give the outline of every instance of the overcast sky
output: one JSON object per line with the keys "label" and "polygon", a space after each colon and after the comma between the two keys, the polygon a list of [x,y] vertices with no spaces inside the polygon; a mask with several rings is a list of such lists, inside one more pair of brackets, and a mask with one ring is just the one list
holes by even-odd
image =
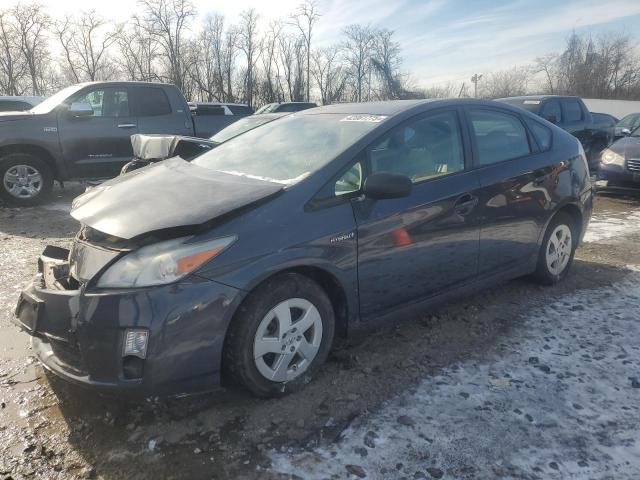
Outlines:
{"label": "overcast sky", "polygon": [[[341,30],[348,24],[361,23],[395,30],[396,39],[401,42],[405,69],[411,72],[415,83],[425,85],[467,80],[474,72],[483,73],[528,63],[536,57],[551,51],[559,51],[572,30],[596,34],[614,30],[623,30],[640,39],[640,0],[514,0],[508,1],[474,0],[318,0],[322,17],[317,26],[315,45],[329,44],[339,40]],[[265,21],[263,27],[273,18],[286,17],[299,4],[301,0],[193,0],[201,19],[210,13],[220,12],[233,22],[244,9],[255,7]],[[75,13],[78,8],[97,10],[105,16],[123,21],[135,11],[135,0],[50,0],[41,2],[49,6],[49,14],[56,16]],[[14,0],[0,0],[2,6],[18,3]]]}

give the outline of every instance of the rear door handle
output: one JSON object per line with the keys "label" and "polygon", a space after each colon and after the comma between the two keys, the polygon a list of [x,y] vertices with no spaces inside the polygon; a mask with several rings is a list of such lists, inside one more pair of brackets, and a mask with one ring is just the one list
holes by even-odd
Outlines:
{"label": "rear door handle", "polygon": [[134,128],[138,125],[131,123],[124,123],[122,124],[118,124],[117,127],[120,128]]}
{"label": "rear door handle", "polygon": [[478,202],[478,198],[468,193],[459,197],[456,201],[454,205],[454,209],[456,213],[463,216],[469,214],[474,209]]}

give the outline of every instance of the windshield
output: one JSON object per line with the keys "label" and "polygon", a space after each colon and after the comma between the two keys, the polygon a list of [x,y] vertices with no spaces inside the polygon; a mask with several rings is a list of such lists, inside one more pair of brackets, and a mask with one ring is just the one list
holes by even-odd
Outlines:
{"label": "windshield", "polygon": [[621,127],[631,127],[635,124],[636,118],[639,116],[636,114],[632,114],[626,116],[618,122],[616,126]]}
{"label": "windshield", "polygon": [[385,116],[332,114],[302,115],[293,114],[247,132],[194,159],[192,163],[215,170],[233,174],[263,179],[285,184],[293,184],[325,165],[357,140],[385,120]]}
{"label": "windshield", "polygon": [[276,103],[273,103],[265,105],[256,111],[255,114],[269,113],[273,111],[278,104]]}
{"label": "windshield", "polygon": [[30,110],[32,113],[39,114],[45,114],[50,112],[57,106],[69,97],[86,85],[81,84],[68,87],[58,92],[45,100]]}
{"label": "windshield", "polygon": [[630,136],[635,137],[640,137],[640,127],[638,127],[632,131],[630,135]]}
{"label": "windshield", "polygon": [[220,131],[209,139],[217,143],[222,143],[245,132],[276,119],[278,117],[266,116],[253,116],[253,115],[238,120]]}

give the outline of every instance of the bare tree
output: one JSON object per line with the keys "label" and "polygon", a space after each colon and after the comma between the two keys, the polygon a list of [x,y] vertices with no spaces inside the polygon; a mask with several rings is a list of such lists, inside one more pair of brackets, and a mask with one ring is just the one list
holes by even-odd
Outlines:
{"label": "bare tree", "polygon": [[26,64],[33,94],[38,95],[45,93],[46,87],[46,70],[49,66],[49,52],[47,48],[47,30],[51,24],[51,18],[45,13],[43,5],[37,4],[18,4],[12,11],[14,19],[13,25],[14,33],[18,40],[23,58]]}
{"label": "bare tree", "polygon": [[153,81],[159,78],[155,65],[158,54],[159,47],[153,36],[149,35],[143,25],[143,21],[139,17],[134,16],[131,22],[118,28],[117,41],[119,54],[116,58],[127,80]]}
{"label": "bare tree", "polygon": [[305,42],[306,56],[306,101],[310,101],[310,84],[311,52],[311,47],[313,28],[321,16],[318,10],[317,4],[315,0],[304,0],[298,7],[295,13],[290,17],[298,29]]}
{"label": "bare tree", "polygon": [[523,67],[514,67],[511,69],[495,72],[484,76],[480,90],[481,96],[488,98],[498,98],[523,95],[527,94],[527,87],[530,80],[530,72],[529,68]]}
{"label": "bare tree", "polygon": [[224,21],[222,16],[216,15],[212,16],[210,15],[205,20],[201,31],[193,44],[193,52],[196,58],[192,65],[190,72],[195,83],[199,91],[199,96],[207,101],[220,100],[223,93],[222,82],[222,77],[220,68],[221,52],[221,47]]}
{"label": "bare tree", "polygon": [[279,41],[279,50],[280,62],[283,72],[283,78],[287,91],[288,100],[293,101],[302,101],[304,97],[304,41],[296,35],[281,35]]}
{"label": "bare tree", "polygon": [[13,18],[10,11],[0,11],[0,91],[10,95],[19,95],[23,94],[26,88],[24,80],[27,72],[26,64],[22,56],[21,51],[18,32],[13,26]]}
{"label": "bare tree", "polygon": [[372,50],[374,42],[374,35],[370,26],[355,25],[348,26],[343,30],[346,37],[343,48],[345,61],[349,69],[349,75],[352,81],[354,89],[354,100],[360,103],[363,99],[363,91],[365,84],[370,85],[366,77],[370,74]]}
{"label": "bare tree", "polygon": [[257,24],[259,16],[253,8],[245,11],[241,13],[241,22],[238,32],[239,48],[244,53],[246,60],[246,65],[244,87],[245,91],[244,95],[246,101],[249,106],[253,105],[255,66],[260,54],[260,41],[258,37],[258,28]]}
{"label": "bare tree", "polygon": [[262,61],[262,68],[264,76],[263,84],[261,90],[261,100],[264,104],[282,100],[283,96],[278,86],[278,79],[280,72],[280,68],[277,60],[277,53],[278,43],[283,27],[282,22],[275,21],[270,24],[269,29],[264,38],[262,44],[263,49],[261,57]]}
{"label": "bare tree", "polygon": [[374,32],[373,46],[372,50],[371,63],[379,83],[379,87],[374,95],[379,99],[402,99],[415,98],[417,94],[408,90],[406,83],[406,78],[401,74],[399,70],[402,60],[400,53],[401,49],[399,43],[393,40],[393,31],[387,29],[383,29]]}
{"label": "bare tree", "polygon": [[144,10],[144,27],[147,31],[159,44],[162,57],[167,64],[167,78],[182,90],[186,85],[185,79],[186,75],[184,63],[183,50],[188,23],[196,14],[196,10],[190,0],[137,0]]}
{"label": "bare tree", "polygon": [[322,104],[330,104],[340,99],[344,92],[346,81],[344,67],[340,61],[340,49],[336,46],[315,50],[312,56],[312,74],[320,92]]}
{"label": "bare tree", "polygon": [[56,31],[62,47],[67,65],[72,76],[72,80],[76,82],[85,81],[105,80],[115,75],[107,56],[108,49],[118,40],[118,30],[112,26],[103,18],[97,14],[94,10],[80,13],[78,17],[66,17],[64,21],[58,23]]}

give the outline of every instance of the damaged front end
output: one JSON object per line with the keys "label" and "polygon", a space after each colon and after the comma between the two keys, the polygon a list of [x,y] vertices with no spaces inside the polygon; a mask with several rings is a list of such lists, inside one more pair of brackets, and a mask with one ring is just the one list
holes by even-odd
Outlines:
{"label": "damaged front end", "polygon": [[32,336],[32,349],[45,368],[68,381],[107,392],[114,391],[146,395],[177,394],[211,388],[219,382],[220,360],[224,336],[231,313],[229,307],[239,301],[238,290],[194,275],[175,283],[137,288],[99,288],[96,284],[109,268],[140,246],[138,242],[112,237],[85,226],[77,236],[71,250],[48,245],[38,259],[38,271],[33,281],[22,292],[17,303],[15,323]]}

